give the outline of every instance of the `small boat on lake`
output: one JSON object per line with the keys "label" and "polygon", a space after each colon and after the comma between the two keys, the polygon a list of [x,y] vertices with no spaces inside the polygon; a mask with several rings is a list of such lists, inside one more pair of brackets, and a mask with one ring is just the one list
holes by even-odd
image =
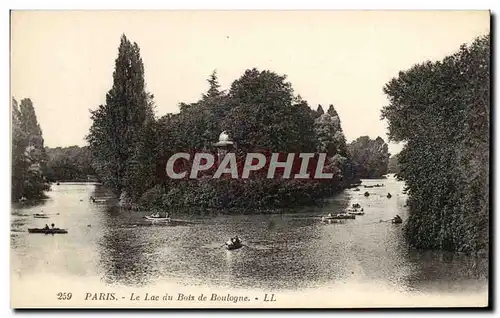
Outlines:
{"label": "small boat on lake", "polygon": [[52,234],[67,234],[68,232],[67,230],[58,228],[47,228],[49,229],[43,228],[29,228],[28,231],[30,233]]}
{"label": "small boat on lake", "polygon": [[171,218],[169,217],[157,217],[149,216],[145,216],[145,219],[152,221],[163,221],[167,222],[171,220]]}
{"label": "small boat on lake", "polygon": [[326,216],[322,217],[322,220],[329,220],[346,219],[355,219],[355,215],[345,214],[347,213],[343,213],[341,214],[329,214]]}
{"label": "small boat on lake", "polygon": [[48,217],[43,211],[41,212],[35,213],[33,214],[34,218],[48,218]]}
{"label": "small boat on lake", "polygon": [[236,237],[231,239],[225,243],[225,246],[227,250],[233,250],[241,248],[243,245],[241,241],[238,237]]}

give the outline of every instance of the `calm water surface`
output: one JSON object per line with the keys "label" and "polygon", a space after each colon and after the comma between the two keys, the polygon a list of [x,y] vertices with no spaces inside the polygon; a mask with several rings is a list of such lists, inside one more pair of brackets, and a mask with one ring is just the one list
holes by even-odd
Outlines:
{"label": "calm water surface", "polygon": [[[296,290],[364,283],[382,288],[410,292],[443,292],[452,293],[485,291],[487,287],[487,260],[460,254],[439,252],[409,250],[404,243],[401,224],[380,223],[398,214],[406,221],[405,196],[402,192],[404,184],[390,178],[378,180],[363,180],[363,185],[382,183],[384,187],[364,189],[362,185],[360,191],[347,190],[330,199],[326,207],[301,209],[282,214],[266,215],[177,215],[172,211],[175,222],[169,225],[152,224],[142,218],[146,213],[121,211],[114,206],[113,202],[90,203],[89,196],[104,199],[111,198],[102,187],[96,184],[68,183],[53,186],[48,199],[36,206],[18,205],[13,207],[11,221],[11,270],[14,277],[64,276],[77,281],[96,278],[106,285],[141,286],[158,284],[165,281],[186,285],[214,286],[224,288],[237,288],[275,290]],[[366,215],[337,224],[325,224],[320,221],[321,216],[331,212],[343,212],[353,203],[361,203]],[[28,234],[27,228],[43,226],[54,222],[57,227],[68,229],[69,233],[64,235]],[[223,242],[236,233],[248,245],[237,251],[226,251],[222,246]],[[35,219],[32,214],[41,211],[50,215],[50,219]],[[362,196],[365,191],[371,192],[369,197]],[[386,196],[389,192],[393,195],[389,200]]]}

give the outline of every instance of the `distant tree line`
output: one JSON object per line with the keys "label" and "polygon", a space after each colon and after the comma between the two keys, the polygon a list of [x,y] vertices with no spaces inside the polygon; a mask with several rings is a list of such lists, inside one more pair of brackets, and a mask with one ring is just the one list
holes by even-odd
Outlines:
{"label": "distant tree line", "polygon": [[440,61],[423,63],[401,72],[383,88],[391,103],[382,110],[382,117],[388,121],[390,138],[395,141],[405,141],[405,145],[398,157],[400,171],[399,175],[406,181],[409,197],[410,216],[405,228],[406,237],[411,245],[422,248],[442,249],[457,251],[487,251],[489,240],[489,175],[490,57],[490,37],[487,35],[476,39],[471,45],[462,45],[458,51]]}
{"label": "distant tree line", "polygon": [[91,178],[94,178],[95,172],[92,166],[92,161],[91,154],[87,146],[82,147],[74,146],[64,147],[49,148],[46,146],[45,151],[47,155],[47,161],[43,173],[47,181],[51,182],[62,181],[87,181]]}

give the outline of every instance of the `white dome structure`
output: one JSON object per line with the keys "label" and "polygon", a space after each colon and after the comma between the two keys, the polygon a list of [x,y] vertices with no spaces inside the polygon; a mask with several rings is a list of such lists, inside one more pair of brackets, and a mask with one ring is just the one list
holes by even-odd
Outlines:
{"label": "white dome structure", "polygon": [[218,147],[222,147],[229,146],[234,144],[229,135],[227,132],[228,131],[223,131],[219,136],[219,140],[217,143],[213,144]]}

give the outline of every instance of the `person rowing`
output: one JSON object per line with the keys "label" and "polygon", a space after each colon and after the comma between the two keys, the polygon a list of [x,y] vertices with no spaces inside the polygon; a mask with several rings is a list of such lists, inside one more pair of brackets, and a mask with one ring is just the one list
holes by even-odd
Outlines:
{"label": "person rowing", "polygon": [[155,218],[160,218],[160,216],[159,212],[154,212],[154,213],[150,215],[150,217]]}
{"label": "person rowing", "polygon": [[231,238],[231,244],[237,245],[241,244],[241,241],[238,236],[234,236],[236,237]]}
{"label": "person rowing", "polygon": [[402,218],[398,215],[397,215],[393,218],[393,222],[396,223],[402,223]]}

